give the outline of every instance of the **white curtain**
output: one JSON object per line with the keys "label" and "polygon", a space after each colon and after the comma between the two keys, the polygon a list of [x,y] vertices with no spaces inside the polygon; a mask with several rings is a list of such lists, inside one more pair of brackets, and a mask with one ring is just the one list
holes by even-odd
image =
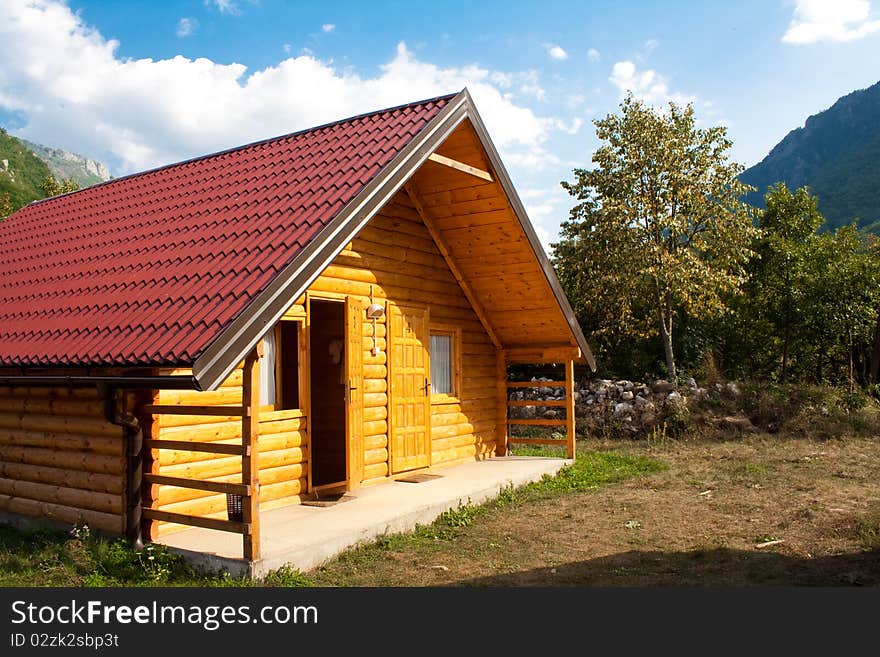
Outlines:
{"label": "white curtain", "polygon": [[452,370],[451,335],[435,334],[430,336],[431,393],[452,394]]}
{"label": "white curtain", "polygon": [[260,366],[260,401],[261,405],[274,405],[276,402],[276,361],[277,347],[274,326],[263,336],[263,350],[264,354]]}

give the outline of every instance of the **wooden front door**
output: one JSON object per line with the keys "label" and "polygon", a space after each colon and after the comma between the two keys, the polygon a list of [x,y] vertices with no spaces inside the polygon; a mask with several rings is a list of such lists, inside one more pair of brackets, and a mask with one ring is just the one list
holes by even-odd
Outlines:
{"label": "wooden front door", "polygon": [[390,390],[390,410],[391,466],[393,474],[430,465],[430,424],[429,353],[428,310],[423,308],[389,305],[388,347]]}

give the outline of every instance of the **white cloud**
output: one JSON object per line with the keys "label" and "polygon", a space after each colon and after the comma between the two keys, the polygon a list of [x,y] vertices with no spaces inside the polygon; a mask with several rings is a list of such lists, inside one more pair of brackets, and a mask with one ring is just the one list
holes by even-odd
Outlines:
{"label": "white cloud", "polygon": [[506,89],[511,87],[513,83],[513,75],[505,72],[493,71],[490,75],[490,80],[493,84]]}
{"label": "white cloud", "polygon": [[517,167],[528,170],[531,172],[541,172],[545,171],[549,168],[562,166],[562,162],[560,158],[554,154],[547,152],[541,145],[535,145],[527,148],[513,149],[509,149],[503,154],[505,163]]}
{"label": "white cloud", "polygon": [[593,62],[597,62],[601,57],[600,51],[595,48],[590,48],[587,52],[587,57],[588,61]]}
{"label": "white cloud", "polygon": [[723,115],[714,101],[701,99],[694,95],[690,95],[671,90],[665,78],[654,70],[640,70],[632,61],[621,61],[614,64],[611,75],[609,79],[618,89],[621,100],[630,92],[637,98],[663,112],[668,111],[668,103],[673,102],[680,106],[691,104],[697,109],[696,123],[699,128],[705,125],[732,127],[732,123]]}
{"label": "white cloud", "polygon": [[569,135],[574,135],[578,133],[583,124],[583,120],[579,117],[575,117],[569,122],[565,122],[564,120],[556,118],[548,120],[553,128]]}
{"label": "white cloud", "polygon": [[685,104],[696,101],[696,97],[670,91],[668,84],[663,76],[651,69],[639,71],[638,67],[631,61],[626,60],[617,62],[613,65],[610,80],[617,87],[622,98],[629,92],[651,105],[664,105],[671,101],[681,104]]}
{"label": "white cloud", "polygon": [[237,0],[205,0],[205,5],[214,7],[221,13],[234,15],[238,15],[241,13],[236,1]]}
{"label": "white cloud", "polygon": [[327,23],[323,24],[321,28],[323,32],[328,33],[333,32],[335,28],[335,24]]}
{"label": "white cloud", "polygon": [[870,19],[871,8],[869,0],[796,0],[793,18],[781,40],[785,43],[802,45],[828,41],[833,42],[845,42],[860,39],[880,30],[880,20]]}
{"label": "white cloud", "polygon": [[537,71],[531,70],[525,72],[512,75],[510,79],[515,79],[520,81],[519,92],[526,96],[531,96],[540,102],[546,99],[546,93],[541,85]]}
{"label": "white cloud", "polygon": [[563,48],[558,45],[550,44],[545,46],[550,57],[556,60],[562,61],[568,59],[568,54]]}
{"label": "white cloud", "polygon": [[654,51],[659,45],[659,40],[653,38],[646,41],[643,46],[643,50],[646,55]]}
{"label": "white cloud", "polygon": [[[117,41],[106,39],[66,5],[52,0],[3,0],[0,7],[0,108],[23,116],[27,120],[19,135],[107,160],[116,175],[152,167],[368,111],[469,88],[495,142],[506,161],[535,171],[560,163],[544,146],[553,133],[577,130],[578,124],[538,115],[497,82],[502,78],[477,65],[445,68],[417,59],[404,43],[399,44],[395,54],[376,74],[365,76],[307,55],[286,58],[274,65],[250,72],[241,63],[218,63],[206,58],[133,59],[117,56]],[[527,79],[538,85],[534,72],[516,72],[509,78],[518,85]]]}
{"label": "white cloud", "polygon": [[518,192],[521,199],[525,201],[526,200],[541,199],[547,195],[547,190],[538,188],[524,188]]}
{"label": "white cloud", "polygon": [[179,20],[177,27],[176,33],[179,38],[184,38],[193,34],[198,26],[198,22],[195,18],[185,17]]}

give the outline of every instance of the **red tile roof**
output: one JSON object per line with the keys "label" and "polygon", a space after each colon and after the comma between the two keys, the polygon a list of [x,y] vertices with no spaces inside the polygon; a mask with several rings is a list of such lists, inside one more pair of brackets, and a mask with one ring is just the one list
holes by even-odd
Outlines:
{"label": "red tile roof", "polygon": [[275,276],[337,215],[454,96],[446,96],[377,112],[137,174],[27,206],[0,223],[0,365],[189,365]]}

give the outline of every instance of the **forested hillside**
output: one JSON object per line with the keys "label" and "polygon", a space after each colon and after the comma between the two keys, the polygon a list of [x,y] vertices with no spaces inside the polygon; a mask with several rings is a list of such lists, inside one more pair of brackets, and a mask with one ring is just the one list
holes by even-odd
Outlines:
{"label": "forested hillside", "polygon": [[4,200],[7,196],[12,212],[34,200],[45,196],[40,186],[51,174],[47,165],[35,155],[19,140],[0,128],[0,199]]}
{"label": "forested hillside", "polygon": [[868,88],[851,93],[839,99],[832,107],[807,119],[804,126],[791,131],[762,161],[744,172],[739,179],[757,188],[746,200],[763,208],[763,197],[770,185],[783,181],[792,190],[806,185],[819,200],[819,209],[826,219],[824,229],[828,230],[857,221],[859,226],[880,233],[880,124],[880,82]]}

